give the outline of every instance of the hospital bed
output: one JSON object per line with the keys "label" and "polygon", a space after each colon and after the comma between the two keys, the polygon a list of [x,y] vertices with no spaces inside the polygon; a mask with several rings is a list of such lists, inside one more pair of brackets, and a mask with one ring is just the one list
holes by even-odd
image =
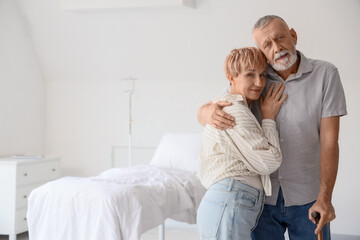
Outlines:
{"label": "hospital bed", "polygon": [[139,240],[142,233],[162,224],[167,218],[192,224],[196,223],[196,212],[205,191],[198,178],[198,158],[201,134],[185,133],[167,133],[163,137],[155,152],[150,165],[139,165],[127,168],[114,168],[104,171],[100,175],[86,178],[78,177],[64,177],[46,184],[32,191],[28,200],[28,209],[27,216],[30,240],[92,240]]}

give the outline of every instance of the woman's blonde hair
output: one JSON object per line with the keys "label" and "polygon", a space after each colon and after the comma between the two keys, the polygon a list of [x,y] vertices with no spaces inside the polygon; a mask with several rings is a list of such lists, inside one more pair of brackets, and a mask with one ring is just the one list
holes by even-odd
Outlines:
{"label": "woman's blonde hair", "polygon": [[233,49],[230,53],[226,58],[224,65],[224,69],[226,76],[238,77],[242,70],[251,67],[257,67],[257,66],[266,68],[267,64],[267,61],[265,57],[262,52],[258,49],[254,47],[245,47],[247,48]]}

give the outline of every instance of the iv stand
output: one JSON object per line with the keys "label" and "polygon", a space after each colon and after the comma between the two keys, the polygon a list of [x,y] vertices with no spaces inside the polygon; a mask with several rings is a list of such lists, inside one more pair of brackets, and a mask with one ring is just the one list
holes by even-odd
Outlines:
{"label": "iv stand", "polygon": [[125,92],[129,92],[129,121],[128,138],[128,166],[129,168],[132,164],[132,126],[133,122],[132,115],[132,100],[135,90],[135,80],[138,80],[135,78],[129,77],[122,80],[124,80],[129,81],[131,84],[131,88]]}
{"label": "iv stand", "polygon": [[[130,81],[132,84],[132,86],[130,90],[129,90],[125,92],[129,92],[129,125],[128,146],[128,166],[129,168],[132,164],[132,122],[133,124],[132,115],[132,98],[135,91],[135,80],[138,80],[135,78],[129,77],[122,80]],[[165,222],[164,222],[158,227],[159,233],[159,240],[164,240],[165,238]]]}

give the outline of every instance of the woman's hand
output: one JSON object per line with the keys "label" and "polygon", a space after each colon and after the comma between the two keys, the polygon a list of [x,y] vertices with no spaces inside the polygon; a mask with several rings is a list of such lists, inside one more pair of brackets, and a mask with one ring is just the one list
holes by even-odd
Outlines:
{"label": "woman's hand", "polygon": [[270,119],[275,120],[275,118],[278,113],[281,106],[287,98],[288,95],[286,93],[283,97],[282,94],[285,89],[284,85],[280,83],[277,85],[275,89],[274,88],[275,84],[273,83],[272,83],[266,94],[265,98],[264,99],[261,95],[260,102],[260,109],[262,113],[263,117],[263,119]]}

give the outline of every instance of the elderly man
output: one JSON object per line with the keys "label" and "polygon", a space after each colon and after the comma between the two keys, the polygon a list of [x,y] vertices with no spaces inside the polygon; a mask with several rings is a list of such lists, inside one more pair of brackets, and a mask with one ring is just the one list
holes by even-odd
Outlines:
{"label": "elderly man", "polygon": [[[337,68],[328,62],[306,58],[301,52],[296,50],[297,35],[294,29],[290,29],[284,20],[278,16],[270,15],[259,19],[253,27],[253,36],[256,44],[266,57],[269,64],[267,71],[268,81],[265,93],[271,83],[282,83],[285,87],[284,94],[288,94],[288,98],[280,110],[276,119],[280,140],[280,145],[283,157],[283,161],[278,171],[271,175],[272,189],[272,196],[266,198],[264,209],[257,226],[252,235],[253,240],[279,240],[284,239],[284,233],[287,229],[291,240],[307,240],[316,239],[316,234],[323,228],[323,240],[330,240],[330,229],[329,222],[335,218],[335,211],[331,201],[338,168],[339,147],[338,149],[339,117],[347,114],[344,93]],[[199,108],[198,119],[202,125],[210,124],[219,129],[225,129],[234,126],[233,117],[222,111],[223,107],[231,104],[224,102],[210,103]],[[321,218],[317,228],[314,219],[309,215],[313,210],[321,213]],[[254,104],[252,110],[259,120],[262,118],[258,105]]]}

